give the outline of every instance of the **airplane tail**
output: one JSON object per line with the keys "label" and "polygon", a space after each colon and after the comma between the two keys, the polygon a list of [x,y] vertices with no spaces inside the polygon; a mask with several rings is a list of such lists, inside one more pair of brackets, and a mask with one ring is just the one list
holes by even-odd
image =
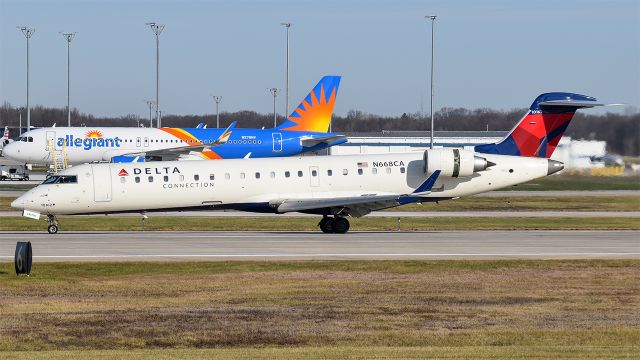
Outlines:
{"label": "airplane tail", "polygon": [[329,127],[340,82],[341,76],[324,76],[291,114],[284,123],[276,128],[283,130],[319,132],[328,132]]}
{"label": "airplane tail", "polygon": [[550,158],[574,115],[577,109],[605,105],[597,103],[595,98],[578,94],[558,92],[540,94],[532,104],[528,112],[503,140],[497,143],[479,145],[475,146],[475,151],[482,153],[531,157]]}
{"label": "airplane tail", "polygon": [[1,139],[4,140],[8,140],[9,138],[9,130],[8,126],[5,126],[3,136]]}

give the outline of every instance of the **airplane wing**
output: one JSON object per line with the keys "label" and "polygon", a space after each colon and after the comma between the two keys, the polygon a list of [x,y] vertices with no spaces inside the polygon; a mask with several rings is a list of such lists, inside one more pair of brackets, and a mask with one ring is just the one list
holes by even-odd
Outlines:
{"label": "airplane wing", "polygon": [[238,122],[234,121],[225,130],[216,140],[208,144],[204,144],[188,145],[163,149],[123,154],[120,156],[133,157],[158,157],[165,161],[178,159],[181,155],[185,155],[191,152],[202,152],[212,147],[213,147],[225,144],[228,140],[231,134],[233,129]]}
{"label": "airplane wing", "polygon": [[312,147],[322,143],[324,143],[328,145],[334,142],[339,140],[346,139],[346,137],[342,135],[330,135],[330,136],[302,138],[301,141],[302,146],[307,147]]}
{"label": "airplane wing", "polygon": [[344,197],[320,199],[283,199],[271,202],[270,205],[276,209],[279,213],[316,210],[329,209],[334,213],[346,213],[354,217],[360,217],[374,211],[397,206],[413,202],[418,202],[422,200],[422,197],[429,194],[437,179],[440,174],[440,170],[436,170],[435,172],[410,194],[388,194],[382,195],[370,194],[352,197]]}

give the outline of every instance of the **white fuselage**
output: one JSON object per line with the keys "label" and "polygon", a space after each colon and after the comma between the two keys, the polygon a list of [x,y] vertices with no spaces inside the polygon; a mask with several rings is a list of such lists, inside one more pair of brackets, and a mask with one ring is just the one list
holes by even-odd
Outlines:
{"label": "white fuselage", "polygon": [[26,163],[48,165],[54,162],[54,150],[61,152],[63,149],[69,164],[78,164],[90,162],[109,161],[115,156],[126,154],[171,148],[188,145],[184,141],[177,138],[169,133],[157,128],[113,127],[87,128],[83,127],[61,128],[52,127],[32,130],[21,134],[22,141],[16,141],[5,149],[5,156],[14,160]]}
{"label": "white fuselage", "polygon": [[[43,184],[29,191],[12,203],[14,207],[49,215],[145,211],[193,208],[209,209],[216,206],[258,211],[269,211],[269,205],[285,199],[320,199],[374,195],[411,194],[435,169],[429,169],[426,174],[422,152],[375,155],[321,156],[306,157],[247,159],[215,161],[131,163],[125,164],[85,164],[65,170],[62,175],[77,175],[77,183]],[[547,176],[550,162],[546,159],[483,154],[494,166],[467,177],[454,178],[442,176],[438,178],[431,193],[424,200],[448,199],[485,192]]]}

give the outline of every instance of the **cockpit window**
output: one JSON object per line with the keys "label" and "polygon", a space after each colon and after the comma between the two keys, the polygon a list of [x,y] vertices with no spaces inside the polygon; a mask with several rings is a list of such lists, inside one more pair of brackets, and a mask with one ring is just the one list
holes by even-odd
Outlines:
{"label": "cockpit window", "polygon": [[17,141],[28,142],[33,142],[33,137],[31,137],[21,136],[23,137],[19,137]]}
{"label": "cockpit window", "polygon": [[71,183],[77,183],[77,176],[75,175],[55,175],[47,178],[42,184],[52,184]]}

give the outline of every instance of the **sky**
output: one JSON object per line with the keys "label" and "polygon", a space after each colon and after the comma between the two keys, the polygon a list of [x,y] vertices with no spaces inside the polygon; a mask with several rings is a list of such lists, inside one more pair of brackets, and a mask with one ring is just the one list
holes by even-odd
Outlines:
{"label": "sky", "polygon": [[524,1],[490,0],[478,1],[337,1],[298,1],[110,0],[0,0],[0,101],[23,106],[26,100],[26,40],[16,26],[25,25],[35,28],[30,47],[30,104],[64,108],[66,104],[66,42],[59,32],[78,32],[71,45],[71,106],[97,116],[149,115],[145,99],[155,99],[155,36],[144,23],[154,21],[166,26],[160,37],[160,109],[167,114],[215,114],[213,95],[221,95],[220,111],[252,110],[264,113],[272,112],[273,99],[267,88],[276,87],[283,90],[277,99],[278,113],[284,113],[286,34],[280,22],[290,22],[290,112],[324,74],[343,76],[334,113],[345,115],[350,109],[390,116],[429,110],[430,84],[431,24],[423,16],[435,14],[435,109],[454,107],[507,109],[528,107],[538,94],[550,91],[569,91],[597,97],[601,101],[627,104],[614,111],[640,112],[640,0]]}

